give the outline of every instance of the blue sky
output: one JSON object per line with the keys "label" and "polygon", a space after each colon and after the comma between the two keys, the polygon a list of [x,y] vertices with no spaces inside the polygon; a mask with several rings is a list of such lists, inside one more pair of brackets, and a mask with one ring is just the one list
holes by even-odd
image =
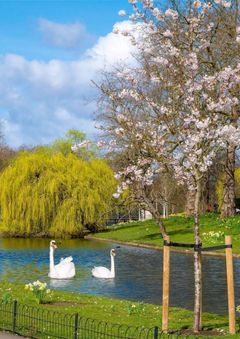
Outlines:
{"label": "blue sky", "polygon": [[34,145],[42,143],[48,143],[61,136],[70,128],[76,128],[84,131],[93,138],[95,133],[92,115],[97,109],[93,99],[96,95],[96,90],[91,83],[91,79],[97,79],[99,70],[116,62],[126,61],[131,53],[131,47],[126,38],[111,33],[114,23],[123,21],[118,15],[118,10],[123,9],[131,10],[127,0],[19,0],[0,0],[0,74],[1,78],[0,89],[0,116],[6,143],[13,147],[18,147],[22,145]]}

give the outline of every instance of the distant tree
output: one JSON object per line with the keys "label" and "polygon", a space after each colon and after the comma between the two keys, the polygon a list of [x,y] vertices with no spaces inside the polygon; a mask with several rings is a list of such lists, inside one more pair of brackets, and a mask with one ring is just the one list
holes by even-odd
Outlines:
{"label": "distant tree", "polygon": [[[218,178],[217,182],[216,183],[216,194],[218,202],[219,209],[221,210],[223,201],[223,196],[225,177],[225,173],[222,173]],[[240,197],[240,168],[236,168],[238,169],[235,169],[234,176],[235,180],[234,187],[235,193],[234,191],[234,196],[239,199]]]}
{"label": "distant tree", "polygon": [[11,165],[4,170],[0,177],[0,207],[1,231],[14,236],[36,236],[36,235],[61,237],[81,235],[84,228],[95,230],[104,225],[110,214],[113,199],[112,195],[116,188],[116,181],[113,176],[113,172],[104,160],[97,160],[87,161],[79,160],[75,155],[71,154],[65,156],[60,153],[50,156],[40,152],[21,152]]}
{"label": "distant tree", "polygon": [[81,159],[86,160],[92,159],[97,157],[97,148],[95,144],[91,142],[90,142],[86,139],[86,135],[84,132],[74,129],[70,129],[70,130],[66,132],[65,136],[63,138],[59,138],[54,141],[50,144],[46,146],[38,146],[37,149],[41,151],[43,151],[49,154],[55,154],[60,153],[66,156],[67,155],[73,152],[71,148],[75,146],[73,145],[80,145],[82,144],[87,147],[80,147],[74,152],[77,157]]}
{"label": "distant tree", "polygon": [[8,165],[11,159],[15,156],[16,152],[8,146],[6,144],[4,139],[3,130],[3,125],[0,120],[0,172]]}
{"label": "distant tree", "polygon": [[0,145],[0,171],[1,171],[8,165],[15,155],[16,153],[16,151],[15,151],[9,147],[5,145]]}

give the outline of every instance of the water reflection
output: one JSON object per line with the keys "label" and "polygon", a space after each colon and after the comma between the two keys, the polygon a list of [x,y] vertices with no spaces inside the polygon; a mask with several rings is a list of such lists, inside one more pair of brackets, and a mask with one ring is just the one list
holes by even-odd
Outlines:
{"label": "water reflection", "polygon": [[49,287],[54,288],[62,288],[66,289],[65,288],[70,286],[71,285],[71,281],[70,279],[62,280],[54,279],[50,279],[49,282]]}
{"label": "water reflection", "polygon": [[[162,286],[162,252],[146,249],[123,246],[117,250],[117,256],[115,257],[116,273],[116,279],[96,279],[91,276],[91,269],[95,266],[104,266],[110,268],[110,260],[109,251],[115,244],[75,239],[71,240],[63,240],[55,254],[55,263],[59,262],[61,257],[72,255],[76,268],[77,274],[75,278],[70,280],[57,280],[48,278],[49,262],[49,239],[0,239],[0,279],[22,282],[27,282],[39,279],[48,283],[50,287],[70,291],[115,297],[161,304]],[[224,258],[209,257],[205,256],[203,260],[203,309],[208,312],[227,313],[227,302],[226,279],[225,262]],[[193,255],[171,253],[171,276],[170,285],[171,291],[170,302],[171,306],[178,306],[193,309],[194,287],[193,264]],[[240,281],[235,278],[236,298],[236,305],[240,304]],[[240,261],[235,260],[234,265],[236,278],[240,273]]]}

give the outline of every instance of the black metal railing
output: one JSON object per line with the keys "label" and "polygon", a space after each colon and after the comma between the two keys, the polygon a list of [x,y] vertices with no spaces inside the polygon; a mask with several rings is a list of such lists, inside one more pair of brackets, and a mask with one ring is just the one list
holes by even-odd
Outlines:
{"label": "black metal railing", "polygon": [[8,302],[9,303],[0,302],[0,329],[16,333],[31,338],[48,338],[71,339],[111,339],[164,339],[168,338],[171,339],[198,338],[195,336],[181,335],[176,333],[174,334],[168,334],[162,333],[158,327],[148,328],[143,326],[137,327],[125,325],[121,325],[103,321],[96,320],[80,316],[78,313],[65,313],[44,309],[40,307],[36,307],[23,304],[16,301]]}

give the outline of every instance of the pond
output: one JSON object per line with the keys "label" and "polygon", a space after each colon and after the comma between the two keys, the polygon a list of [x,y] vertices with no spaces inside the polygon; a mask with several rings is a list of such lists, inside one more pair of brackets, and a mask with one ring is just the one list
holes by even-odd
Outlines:
{"label": "pond", "polygon": [[[116,276],[113,280],[98,279],[91,277],[91,269],[95,266],[101,266],[110,267],[110,249],[118,244],[76,239],[61,240],[55,254],[55,263],[59,263],[60,258],[72,255],[75,263],[77,274],[73,280],[52,280],[47,276],[49,267],[49,240],[45,239],[0,239],[0,280],[7,280],[21,282],[31,282],[38,279],[47,282],[50,287],[67,291],[78,292],[86,294],[102,295],[112,297],[161,304],[162,290],[162,251],[126,246],[121,246],[118,250],[115,258]],[[204,256],[203,261],[203,311],[223,314],[227,314],[227,300],[225,258]],[[171,286],[170,305],[193,309],[194,286],[193,267],[193,256],[188,254],[171,253]],[[236,305],[240,305],[240,279],[236,279],[240,274],[240,260],[234,260],[235,273]]]}

